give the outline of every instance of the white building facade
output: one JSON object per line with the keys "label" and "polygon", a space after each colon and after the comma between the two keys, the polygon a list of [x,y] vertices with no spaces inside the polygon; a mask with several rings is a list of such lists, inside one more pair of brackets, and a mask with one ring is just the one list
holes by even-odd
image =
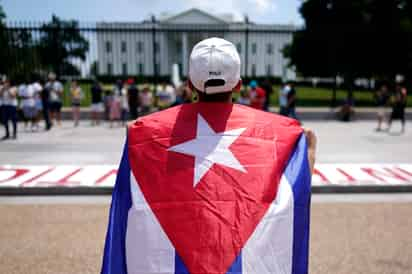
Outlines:
{"label": "white building facade", "polygon": [[182,76],[187,76],[190,51],[197,42],[208,37],[220,37],[230,41],[235,44],[241,57],[242,67],[242,76],[257,77],[267,76],[294,79],[296,74],[291,70],[287,68],[288,61],[283,57],[282,50],[287,44],[291,43],[293,34],[297,27],[290,25],[264,25],[241,22],[234,22],[229,16],[223,17],[217,17],[197,9],[193,9],[170,17],[163,18],[155,22],[147,21],[139,23],[97,23],[97,40],[98,74],[103,75],[139,75],[150,76],[154,75],[165,76],[171,75],[173,64],[178,64]]}

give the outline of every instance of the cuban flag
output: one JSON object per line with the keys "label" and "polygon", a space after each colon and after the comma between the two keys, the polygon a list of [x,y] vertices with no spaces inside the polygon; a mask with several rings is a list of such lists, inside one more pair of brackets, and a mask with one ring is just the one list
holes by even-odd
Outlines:
{"label": "cuban flag", "polygon": [[273,274],[278,273],[299,274],[308,272],[310,194],[310,175],[305,138],[297,121],[235,104],[211,103],[195,103],[175,107],[140,118],[130,126],[113,194],[103,259],[102,274],[202,274],[206,273],[221,274]]}

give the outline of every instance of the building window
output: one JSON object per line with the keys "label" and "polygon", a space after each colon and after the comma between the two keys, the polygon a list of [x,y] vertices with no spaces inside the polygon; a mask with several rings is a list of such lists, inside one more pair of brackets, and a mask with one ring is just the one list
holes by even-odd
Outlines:
{"label": "building window", "polygon": [[159,49],[159,44],[160,43],[156,42],[154,44],[154,49],[156,53],[158,53],[160,48]]}
{"label": "building window", "polygon": [[256,43],[252,43],[252,54],[256,54],[257,50],[257,44]]}
{"label": "building window", "polygon": [[113,67],[111,63],[107,63],[107,73],[108,75],[112,75],[113,71]]}
{"label": "building window", "polygon": [[236,45],[238,53],[241,54],[241,43],[237,43],[237,45]]}
{"label": "building window", "polygon": [[253,63],[251,68],[252,72],[252,76],[256,76],[256,65],[254,64]]}
{"label": "building window", "polygon": [[179,73],[180,77],[181,76],[183,75],[183,67],[182,63],[178,63]]}
{"label": "building window", "polygon": [[154,72],[157,76],[159,73],[159,69],[160,67],[158,63],[155,63]]}
{"label": "building window", "polygon": [[179,41],[177,41],[176,44],[176,51],[178,55],[181,55],[182,53],[182,43]]}
{"label": "building window", "polygon": [[121,44],[121,51],[122,53],[126,53],[127,49],[127,45],[125,41],[122,41]]}
{"label": "building window", "polygon": [[99,63],[100,62],[96,61],[93,63],[92,64],[90,68],[90,75],[95,76],[99,75]]}
{"label": "building window", "polygon": [[138,41],[137,44],[137,53],[143,53],[143,43],[140,41]]}
{"label": "building window", "polygon": [[272,74],[272,65],[268,64],[266,70],[267,76],[271,76]]}
{"label": "building window", "polygon": [[139,63],[138,66],[138,73],[141,75],[145,74],[144,73],[144,67],[142,63]]}
{"label": "building window", "polygon": [[112,51],[112,46],[110,41],[106,41],[105,46],[106,52],[109,53]]}
{"label": "building window", "polygon": [[127,63],[123,63],[122,66],[122,73],[123,75],[127,75],[128,74],[127,69]]}
{"label": "building window", "polygon": [[273,44],[270,43],[266,45],[266,50],[268,55],[272,55],[273,53]]}

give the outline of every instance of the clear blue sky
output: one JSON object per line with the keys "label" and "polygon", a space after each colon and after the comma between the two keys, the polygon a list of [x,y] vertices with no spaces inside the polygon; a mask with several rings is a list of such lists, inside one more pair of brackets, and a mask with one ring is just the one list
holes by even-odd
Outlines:
{"label": "clear blue sky", "polygon": [[6,13],[8,20],[17,21],[41,21],[50,20],[52,13],[65,19],[76,19],[82,22],[109,21],[140,21],[147,18],[152,14],[158,15],[163,12],[178,13],[191,8],[199,8],[212,14],[231,13],[238,18],[247,13],[251,21],[261,23],[302,24],[302,20],[298,11],[298,9],[301,4],[302,0],[0,0],[0,5],[2,5]]}

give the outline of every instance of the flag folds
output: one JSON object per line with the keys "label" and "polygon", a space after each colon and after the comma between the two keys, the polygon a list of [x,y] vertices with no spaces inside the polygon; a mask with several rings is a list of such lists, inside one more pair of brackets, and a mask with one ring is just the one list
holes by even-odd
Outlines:
{"label": "flag folds", "polygon": [[113,194],[103,260],[102,274],[197,273],[236,273],[241,274],[308,273],[309,217],[310,205],[310,174],[306,151],[306,142],[299,124],[294,120],[238,105],[218,103],[196,103],[176,107],[140,118],[130,126]]}

